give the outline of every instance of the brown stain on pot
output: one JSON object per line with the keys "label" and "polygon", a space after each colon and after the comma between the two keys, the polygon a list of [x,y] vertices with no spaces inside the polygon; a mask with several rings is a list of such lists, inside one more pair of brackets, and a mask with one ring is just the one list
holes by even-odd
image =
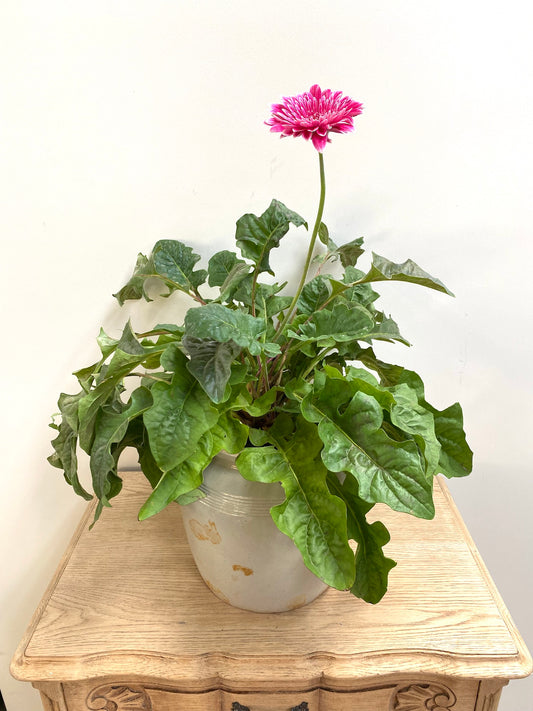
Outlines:
{"label": "brown stain on pot", "polygon": [[209,521],[208,524],[204,524],[192,518],[188,523],[193,534],[198,540],[211,542],[213,544],[219,544],[221,541],[221,537],[213,521]]}
{"label": "brown stain on pot", "polygon": [[235,563],[232,567],[234,571],[238,571],[242,572],[245,576],[249,576],[253,574],[254,571],[252,569],[236,564]]}

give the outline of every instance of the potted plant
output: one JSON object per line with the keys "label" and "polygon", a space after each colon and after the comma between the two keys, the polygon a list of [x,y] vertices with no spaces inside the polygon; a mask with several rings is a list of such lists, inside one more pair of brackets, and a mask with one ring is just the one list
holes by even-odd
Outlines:
{"label": "potted plant", "polygon": [[[382,551],[390,536],[381,522],[368,523],[366,515],[376,503],[425,519],[433,518],[432,481],[439,472],[450,478],[469,474],[473,458],[464,436],[461,407],[457,403],[440,412],[426,401],[422,379],[414,372],[379,359],[372,348],[375,341],[407,343],[394,320],[378,309],[374,284],[383,281],[409,282],[450,294],[444,284],[409,260],[399,264],[373,253],[370,267],[363,271],[358,265],[364,250],[362,237],[339,247],[330,237],[322,219],[325,199],[324,152],[331,133],[349,133],[363,106],[339,92],[323,91],[317,85],[272,107],[269,130],[310,140],[319,157],[320,199],[299,284],[292,295],[271,278],[270,254],[291,228],[308,229],[305,219],[275,199],[261,215],[245,214],[236,223],[236,243],[240,253],[224,250],[214,253],[205,268],[196,268],[200,257],[178,240],[158,240],[149,256],[139,255],[132,277],[115,296],[121,305],[128,299],[149,299],[147,281],[159,283],[168,296],[178,291],[193,300],[182,324],[160,324],[145,333],[135,333],[129,322],[117,340],[101,330],[98,340],[102,358],[76,372],[81,391],[59,396],[61,418],[49,461],[61,469],[76,493],[90,500],[77,475],[77,447],[89,454],[93,488],[98,501],[95,520],[122,488],[118,462],[125,447],[137,449],[141,469],[153,488],[138,516],[144,520],[176,501],[188,508],[205,502],[204,471],[211,471],[220,452],[230,453],[239,483],[260,489],[272,514],[268,521],[284,542],[290,537],[315,582],[343,590],[376,604],[386,591],[388,573],[395,564]],[[220,462],[210,483],[218,497],[242,495],[220,471]],[[205,525],[196,520],[196,539],[208,541],[220,533],[212,520]],[[247,566],[233,565],[243,579]],[[217,291],[207,298],[205,284]],[[281,547],[276,538],[274,564]]]}

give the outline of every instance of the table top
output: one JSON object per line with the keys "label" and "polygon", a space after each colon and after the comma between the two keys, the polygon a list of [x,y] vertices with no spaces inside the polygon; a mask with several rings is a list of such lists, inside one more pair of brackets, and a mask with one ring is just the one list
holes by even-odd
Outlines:
{"label": "table top", "polygon": [[149,488],[139,472],[125,472],[125,489],[90,532],[94,503],[90,504],[75,534],[13,660],[11,670],[17,678],[30,681],[78,681],[97,677],[146,678],[179,685],[187,691],[207,690],[227,681],[244,684],[248,679],[284,679],[296,688],[323,683],[334,689],[347,689],[357,680],[401,674],[439,674],[478,679],[494,678],[509,679],[527,676],[532,670],[531,658],[479,556],[440,476],[435,483],[436,518],[428,522],[376,505],[374,518],[383,521],[392,534],[385,553],[399,562],[390,575],[389,591],[378,605],[369,605],[345,592],[329,589],[312,604],[286,613],[265,614],[241,611],[219,600],[206,587],[195,568],[183,531],[179,505],[171,505],[155,517],[139,523],[136,516]]}

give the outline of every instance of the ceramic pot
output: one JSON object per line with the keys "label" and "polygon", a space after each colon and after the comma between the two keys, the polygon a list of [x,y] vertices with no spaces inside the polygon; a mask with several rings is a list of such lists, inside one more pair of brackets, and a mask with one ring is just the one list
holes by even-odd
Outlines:
{"label": "ceramic pot", "polygon": [[305,605],[322,593],[328,586],[307,569],[298,550],[290,538],[280,532],[270,516],[270,509],[284,500],[284,493],[280,484],[265,484],[247,481],[241,477],[235,465],[235,456],[223,453],[218,455],[204,472],[204,482],[201,487],[206,497],[181,507],[186,534],[196,565],[204,581],[216,596],[233,606],[257,612],[283,612]]}

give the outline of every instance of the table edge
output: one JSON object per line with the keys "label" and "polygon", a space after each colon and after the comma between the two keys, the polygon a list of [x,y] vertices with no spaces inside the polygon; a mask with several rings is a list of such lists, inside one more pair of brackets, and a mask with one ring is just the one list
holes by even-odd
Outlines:
{"label": "table edge", "polygon": [[533,660],[514,623],[482,559],[442,476],[435,478],[456,520],[466,543],[516,646],[516,653],[502,655],[458,654],[442,650],[395,650],[343,655],[317,651],[305,656],[279,655],[236,656],[217,652],[196,656],[161,654],[140,650],[78,656],[74,661],[72,657],[31,657],[26,651],[42,613],[49,601],[67,565],[73,551],[96,507],[96,499],[90,502],[74,533],[11,661],[10,674],[20,681],[80,681],[109,675],[109,670],[116,667],[118,677],[124,665],[153,669],[153,676],[165,681],[171,681],[177,678],[207,681],[214,676],[221,680],[226,676],[236,679],[235,663],[242,660],[246,675],[253,675],[253,667],[263,677],[265,665],[280,679],[289,674],[293,679],[296,669],[308,679],[328,678],[330,687],[340,680],[369,678],[396,673],[441,673],[444,666],[447,676],[474,679],[502,678],[507,680],[528,677],[533,671]]}

